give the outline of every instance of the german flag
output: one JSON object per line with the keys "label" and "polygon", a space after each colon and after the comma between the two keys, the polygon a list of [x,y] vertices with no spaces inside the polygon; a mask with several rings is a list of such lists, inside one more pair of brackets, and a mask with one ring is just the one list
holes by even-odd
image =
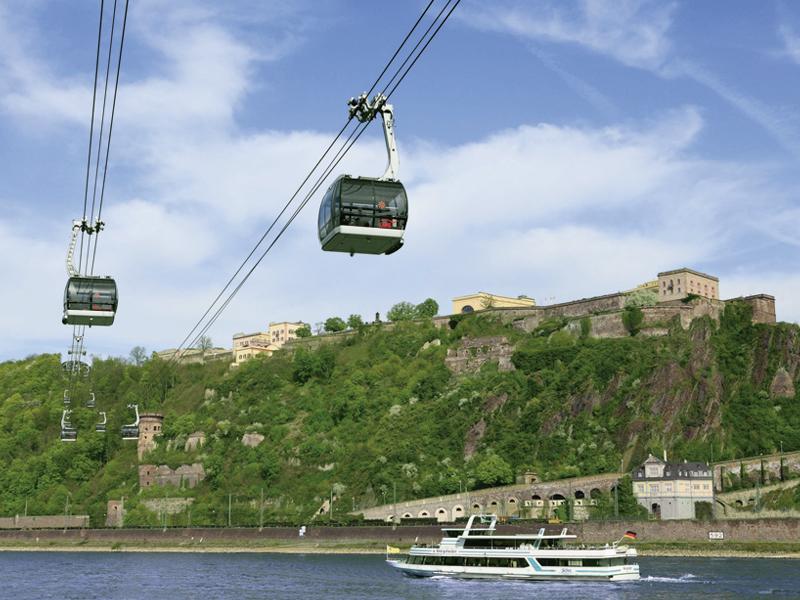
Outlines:
{"label": "german flag", "polygon": [[623,538],[631,539],[633,540],[637,539],[637,535],[636,532],[630,531],[626,531],[623,536]]}

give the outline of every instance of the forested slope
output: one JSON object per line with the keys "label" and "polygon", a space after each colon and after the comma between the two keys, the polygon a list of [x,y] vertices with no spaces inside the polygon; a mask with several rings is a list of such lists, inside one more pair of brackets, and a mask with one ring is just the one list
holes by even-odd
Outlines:
{"label": "forested slope", "polygon": [[[138,366],[122,359],[95,360],[92,375],[72,392],[75,406],[94,389],[98,408],[76,408],[72,418],[80,431],[77,443],[60,443],[59,426],[65,382],[58,355],[43,355],[0,365],[0,515],[29,514],[62,514],[68,493],[72,513],[90,513],[93,524],[103,524],[107,499],[125,497],[129,524],[158,523],[158,517],[144,508],[143,500],[168,496],[195,497],[191,513],[171,516],[171,524],[226,524],[230,493],[233,524],[257,524],[262,492],[266,506],[264,520],[307,519],[333,491],[335,515],[378,503],[446,493],[512,481],[515,474],[531,468],[546,478],[617,470],[622,459],[628,468],[651,452],[698,460],[729,458],[774,450],[800,448],[800,401],[769,390],[779,368],[796,378],[800,361],[800,329],[795,325],[751,325],[748,305],[730,304],[718,325],[707,318],[696,320],[687,332],[672,323],[669,336],[593,339],[585,327],[577,338],[559,322],[547,322],[530,335],[489,317],[469,316],[439,330],[429,323],[400,322],[392,326],[368,325],[341,341],[312,350],[301,349],[251,361],[232,371],[224,364],[176,366],[153,357]],[[172,465],[201,462],[208,475],[195,490],[138,489],[136,442],[122,442],[118,426],[132,419],[127,403],[166,415],[160,446],[142,462]],[[513,371],[502,371],[488,363],[476,372],[454,377],[445,364],[446,352],[466,338],[503,335],[514,345]],[[194,451],[184,451],[186,436],[196,430],[206,433],[207,443]],[[97,409],[108,413],[108,434],[93,433]],[[265,435],[265,441],[253,449],[240,443],[247,431]],[[422,346],[437,338],[442,345]]]}

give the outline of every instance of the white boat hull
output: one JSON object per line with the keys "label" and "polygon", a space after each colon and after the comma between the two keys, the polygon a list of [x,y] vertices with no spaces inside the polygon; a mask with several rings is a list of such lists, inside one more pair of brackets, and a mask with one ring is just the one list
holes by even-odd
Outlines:
{"label": "white boat hull", "polygon": [[626,565],[618,567],[601,567],[587,568],[557,567],[549,569],[541,568],[537,570],[531,567],[510,569],[486,567],[450,567],[435,565],[411,565],[399,560],[387,560],[388,564],[408,576],[415,577],[448,577],[462,579],[504,580],[551,581],[631,581],[640,579],[638,565]]}

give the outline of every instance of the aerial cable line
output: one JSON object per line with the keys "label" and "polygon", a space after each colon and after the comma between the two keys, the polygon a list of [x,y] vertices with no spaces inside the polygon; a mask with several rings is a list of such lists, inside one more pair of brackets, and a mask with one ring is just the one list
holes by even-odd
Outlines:
{"label": "aerial cable line", "polygon": [[[100,11],[100,16],[98,29],[94,83],[91,114],[90,130],[86,171],[84,198],[82,218],[85,224],[87,214],[88,194],[94,131],[95,113],[100,57],[101,41],[103,25],[104,7],[104,0],[101,0]],[[80,249],[78,265],[80,270],[82,260],[85,231],[81,231]]]}
{"label": "aerial cable line", "polygon": [[[350,124],[353,117],[351,115],[331,142],[267,229],[231,277],[181,343],[176,350],[176,356],[224,294],[261,245],[311,177]],[[415,22],[371,86],[367,95],[371,93],[385,74],[433,4],[435,0],[430,1]]]}
{"label": "aerial cable line", "polygon": [[275,237],[227,298],[223,304],[218,307],[211,319],[207,322],[188,346],[193,347],[205,333],[209,330],[246,282],[268,253],[277,242],[289,226],[318,190],[327,178],[368,126],[368,123],[363,123],[353,131],[329,164],[302,201]]}
{"label": "aerial cable line", "polygon": [[[387,92],[388,87],[394,79],[392,78],[387,86],[384,90],[384,94],[388,100],[413,67],[442,27],[449,18],[457,6],[460,4],[461,0],[456,0],[447,14],[437,27],[403,74],[390,90]],[[447,4],[443,7],[439,14],[426,32],[426,34],[445,10],[452,0],[448,0]],[[412,54],[424,37],[423,36],[412,51]],[[405,60],[401,68],[405,65]],[[409,56],[406,60],[411,57]]]}
{"label": "aerial cable line", "polygon": [[[331,164],[323,175],[318,179],[316,184],[306,196],[303,201],[259,258],[232,292],[218,309],[206,325],[201,330],[194,339],[190,346],[195,344],[197,340],[205,334],[216,321],[244,284],[249,278],[258,266],[299,213],[306,205],[310,199],[333,169],[344,157],[366,128],[370,121],[367,121],[341,155]],[[429,45],[432,40],[438,33],[444,24],[449,18],[461,0],[455,0],[452,6],[445,16],[422,47],[406,70],[392,88],[389,94],[393,93],[405,78]],[[449,0],[435,18],[433,23],[428,28],[409,55],[387,85],[384,91],[386,91],[405,65],[435,24],[453,0]],[[176,360],[185,341],[177,349],[171,360]],[[207,315],[213,307],[213,302],[205,314]],[[271,230],[274,226],[275,222],[269,226]],[[409,38],[408,34],[403,42]],[[430,3],[425,10],[430,7]],[[196,325],[192,331],[196,330]],[[191,336],[191,331],[188,337],[187,338]],[[385,68],[382,75],[386,70]]]}
{"label": "aerial cable line", "polygon": [[[110,70],[116,20],[117,0],[114,0],[113,6],[105,73],[100,125],[95,161],[93,189],[91,207],[89,215],[89,222],[92,223],[94,219],[100,164],[102,146],[104,138],[104,132]],[[88,272],[89,260],[89,248],[92,244],[92,240],[90,236],[87,249],[86,266],[84,272]]]}
{"label": "aerial cable line", "polygon": [[[366,93],[368,97],[372,92],[391,65],[403,47],[415,30],[433,4],[435,0],[430,0],[428,4],[420,15],[417,20],[404,38],[372,85]],[[423,34],[423,38],[426,35],[430,28]]]}
{"label": "aerial cable line", "polygon": [[[114,0],[107,49],[102,105],[94,166],[94,179],[92,193],[91,210],[87,212],[90,178],[92,174],[92,163],[98,102],[98,86],[100,78],[100,54],[103,41],[103,34],[105,18],[105,1],[101,0],[96,54],[89,141],[87,160],[82,219],[75,222],[72,248],[68,254],[68,269],[71,279],[75,276],[79,278],[90,271],[90,249],[91,251],[91,269],[93,273],[97,250],[97,237],[92,248],[92,234],[98,234],[102,227],[101,219],[116,104],[129,5],[129,0],[126,0],[119,46],[110,119],[106,122],[109,86],[114,53],[118,12],[118,0]],[[82,357],[85,353],[85,342],[86,324],[73,324],[69,358],[65,365],[69,368],[69,394],[74,390],[78,376],[84,373]],[[79,232],[81,239],[81,245],[76,272],[72,256],[76,237]],[[105,142],[105,158],[103,168],[103,177],[98,202],[98,186],[100,165]],[[87,234],[89,235],[85,263],[83,259],[83,246]],[[65,301],[65,323],[67,314],[67,302]],[[99,209],[95,220],[95,206]],[[108,134],[104,136],[107,125]]]}
{"label": "aerial cable line", "polygon": [[[186,343],[227,290],[278,222],[281,217],[286,211],[318,167],[344,132],[350,123],[351,119],[348,120],[331,142],[316,163],[312,168],[264,233],[216,297],[208,308],[186,336],[176,350],[176,354]],[[196,337],[192,343],[193,345],[198,338]]]}
{"label": "aerial cable line", "polygon": [[[97,217],[97,222],[101,221],[103,204],[106,185],[111,143],[116,105],[120,76],[128,12],[129,4],[129,0],[125,0],[125,5],[119,49],[111,111],[103,172],[98,212]],[[90,275],[93,274],[96,256],[99,234],[99,230],[97,230],[92,256]],[[115,1],[115,10],[116,8],[116,0]]]}

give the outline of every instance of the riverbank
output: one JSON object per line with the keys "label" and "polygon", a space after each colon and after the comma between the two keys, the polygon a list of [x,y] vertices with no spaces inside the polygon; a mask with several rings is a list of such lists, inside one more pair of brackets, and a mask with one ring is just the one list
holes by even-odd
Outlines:
{"label": "riverbank", "polygon": [[[121,552],[144,553],[270,553],[293,554],[350,554],[379,555],[385,553],[386,545],[381,542],[360,540],[320,541],[255,540],[244,543],[240,540],[207,540],[201,537],[187,540],[178,543],[171,541],[153,541],[141,542],[131,541],[110,543],[96,540],[85,540],[67,542],[37,538],[28,540],[4,541],[0,545],[0,552]],[[774,543],[744,544],[723,542],[718,544],[704,543],[649,543],[633,544],[641,556],[767,558],[800,559],[800,543]],[[409,546],[399,546],[402,552],[406,552]]]}

